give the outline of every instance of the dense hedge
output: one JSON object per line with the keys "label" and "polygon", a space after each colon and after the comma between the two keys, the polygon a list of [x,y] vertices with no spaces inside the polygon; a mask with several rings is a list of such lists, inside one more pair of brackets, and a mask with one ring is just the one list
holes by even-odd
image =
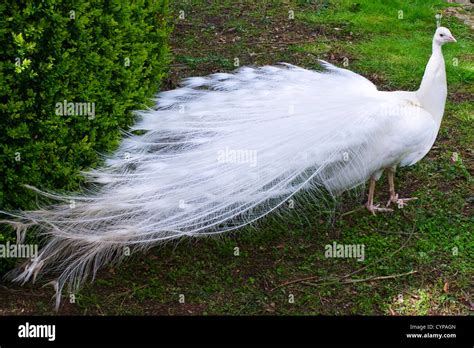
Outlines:
{"label": "dense hedge", "polygon": [[[51,0],[22,2],[7,0],[0,4],[0,210],[35,208],[35,195],[22,185],[27,184],[44,189],[65,190],[77,190],[81,181],[79,171],[98,164],[99,159],[98,153],[112,150],[118,143],[120,136],[120,128],[127,128],[134,120],[129,110],[144,107],[148,97],[157,91],[160,81],[164,76],[169,58],[167,42],[170,31],[167,0],[143,1],[75,1]],[[5,228],[0,233],[0,244],[10,237]],[[61,105],[73,103],[73,109],[62,110]]]}

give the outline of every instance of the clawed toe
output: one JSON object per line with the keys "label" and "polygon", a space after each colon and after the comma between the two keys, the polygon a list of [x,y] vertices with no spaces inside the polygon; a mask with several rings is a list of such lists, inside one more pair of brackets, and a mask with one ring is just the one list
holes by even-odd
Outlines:
{"label": "clawed toe", "polygon": [[388,207],[393,203],[397,203],[398,198],[398,194],[394,194],[396,195],[391,195],[386,205],[386,207]]}
{"label": "clawed toe", "polygon": [[391,204],[392,203],[397,204],[397,205],[399,209],[403,209],[407,204],[406,202],[418,199],[417,197],[405,198],[399,198],[399,196],[400,195],[396,194],[392,196],[391,196],[389,200],[386,205],[386,207],[390,206]]}
{"label": "clawed toe", "polygon": [[377,211],[378,212],[392,212],[393,210],[394,209],[380,207],[380,204],[374,205],[373,204],[371,205],[367,204],[366,207],[375,217]]}
{"label": "clawed toe", "polygon": [[411,198],[398,198],[396,202],[399,209],[403,209],[407,204],[406,202],[413,200],[419,199],[417,197],[413,197]]}

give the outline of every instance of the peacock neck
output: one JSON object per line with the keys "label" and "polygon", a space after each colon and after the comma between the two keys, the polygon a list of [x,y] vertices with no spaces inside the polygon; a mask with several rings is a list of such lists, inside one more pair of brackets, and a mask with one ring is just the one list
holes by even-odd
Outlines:
{"label": "peacock neck", "polygon": [[421,104],[433,117],[440,124],[444,113],[445,104],[447,95],[447,85],[446,78],[445,63],[440,44],[433,40],[433,51],[425,70],[421,84],[417,92],[417,96]]}

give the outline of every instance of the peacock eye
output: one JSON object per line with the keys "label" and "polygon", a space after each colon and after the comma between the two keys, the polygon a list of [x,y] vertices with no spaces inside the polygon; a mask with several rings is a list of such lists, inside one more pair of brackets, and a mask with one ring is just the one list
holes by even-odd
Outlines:
{"label": "peacock eye", "polygon": [[445,34],[440,34],[441,37],[445,36],[443,35]]}

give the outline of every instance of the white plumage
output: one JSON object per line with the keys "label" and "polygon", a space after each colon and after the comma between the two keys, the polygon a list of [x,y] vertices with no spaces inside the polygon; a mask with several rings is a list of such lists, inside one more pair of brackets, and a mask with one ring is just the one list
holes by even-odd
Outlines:
{"label": "white plumage", "polygon": [[[48,240],[38,256],[17,273],[16,281],[27,281],[44,272],[56,272],[58,296],[67,282],[71,291],[77,289],[88,274],[93,273],[104,263],[121,258],[124,246],[136,250],[186,236],[204,236],[237,229],[267,215],[303,189],[318,192],[323,189],[334,195],[362,184],[371,178],[368,207],[372,212],[385,209],[372,205],[373,185],[384,169],[414,164],[428,153],[436,137],[444,110],[446,95],[446,78],[440,44],[455,40],[447,28],[438,28],[433,41],[433,52],[418,92],[381,92],[367,79],[350,71],[323,62],[326,72],[312,71],[287,64],[257,68],[242,68],[231,74],[224,73],[186,79],[181,88],[158,94],[157,108],[138,112],[138,121],[132,130],[142,131],[141,135],[129,135],[102,168],[84,174],[96,183],[94,193],[66,196],[42,193],[65,202],[45,209],[18,213],[16,221],[9,221],[18,229],[18,241],[23,240],[26,227],[37,225]],[[392,189],[390,202],[401,201]]]}

